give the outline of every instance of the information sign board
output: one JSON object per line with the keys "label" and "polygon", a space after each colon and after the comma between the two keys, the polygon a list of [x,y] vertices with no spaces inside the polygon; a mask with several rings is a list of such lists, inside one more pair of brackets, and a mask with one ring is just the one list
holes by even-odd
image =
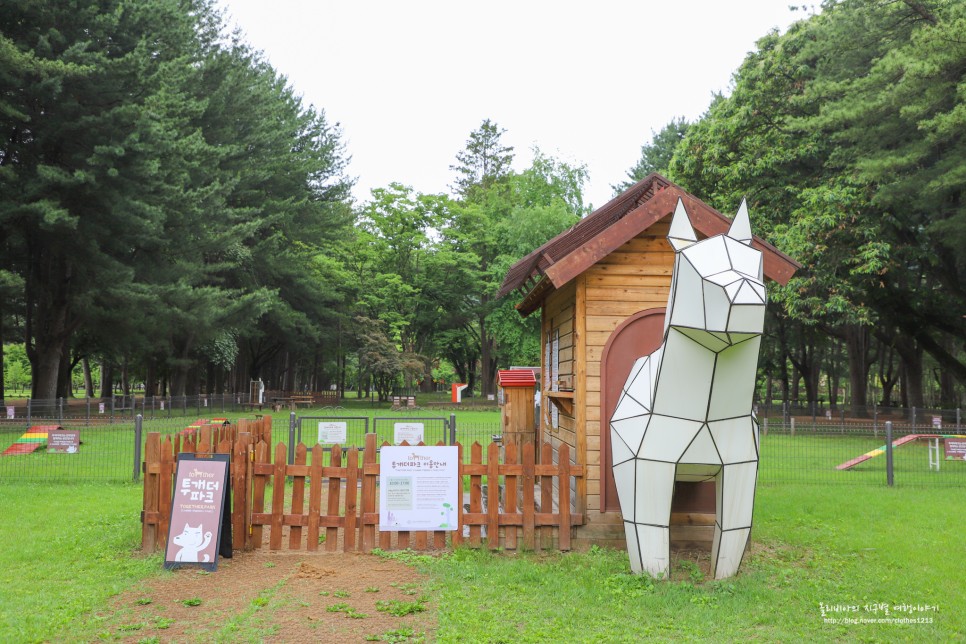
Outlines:
{"label": "information sign board", "polygon": [[322,444],[334,444],[345,445],[347,438],[347,422],[318,422],[318,442]]}
{"label": "information sign board", "polygon": [[80,443],[79,430],[52,430],[48,432],[47,449],[47,453],[78,453]]}
{"label": "information sign board", "polygon": [[458,446],[383,446],[380,451],[380,531],[433,530],[458,530],[457,505],[458,501],[459,457]]}
{"label": "information sign board", "polygon": [[412,445],[419,443],[424,441],[424,423],[394,423],[394,443],[399,444],[405,441]]}
{"label": "information sign board", "polygon": [[944,451],[946,460],[966,460],[966,438],[944,438]]}
{"label": "information sign board", "polygon": [[178,457],[164,567],[169,569],[184,566],[197,566],[210,571],[216,570],[222,532],[222,522],[225,511],[229,469],[229,454],[200,454],[180,453]]}

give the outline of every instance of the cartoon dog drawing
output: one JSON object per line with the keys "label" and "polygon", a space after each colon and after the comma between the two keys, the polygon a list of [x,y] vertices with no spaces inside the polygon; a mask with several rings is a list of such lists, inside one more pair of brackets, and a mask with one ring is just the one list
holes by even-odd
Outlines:
{"label": "cartoon dog drawing", "polygon": [[[213,532],[209,531],[202,533],[203,528],[202,524],[195,528],[190,526],[186,523],[182,533],[173,537],[173,542],[182,548],[175,554],[175,561],[180,562],[199,562],[198,553],[207,548],[211,541]],[[205,554],[203,561],[210,562],[210,555]]]}

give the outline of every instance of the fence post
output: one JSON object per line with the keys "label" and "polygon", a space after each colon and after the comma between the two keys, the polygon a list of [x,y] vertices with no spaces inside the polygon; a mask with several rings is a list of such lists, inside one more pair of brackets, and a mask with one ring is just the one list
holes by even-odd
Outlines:
{"label": "fence post", "polygon": [[57,397],[58,409],[58,422],[63,424],[64,411],[63,413],[64,401],[63,397]]}
{"label": "fence post", "polygon": [[790,420],[790,432],[791,436],[795,436],[795,417],[791,417]]}
{"label": "fence post", "polygon": [[26,415],[27,423],[28,430],[31,424],[32,406],[32,399],[28,397],[27,402],[27,413]]}
{"label": "fence post", "polygon": [[956,428],[958,434],[960,430],[961,418],[961,409],[957,407],[956,414]]}
{"label": "fence post", "polygon": [[296,413],[293,410],[290,414],[289,430],[288,453],[288,464],[294,464],[295,448]]}
{"label": "fence post", "polygon": [[143,415],[139,414],[135,416],[134,449],[133,476],[133,481],[137,482],[139,480],[141,457],[141,449],[143,422]]}
{"label": "fence post", "polygon": [[450,432],[449,441],[449,445],[455,445],[457,441],[456,426],[456,417],[455,413],[450,413],[449,434]]}
{"label": "fence post", "polygon": [[878,408],[877,403],[875,399],[873,399],[873,427],[874,437],[878,438],[877,437],[877,428],[878,412]]}
{"label": "fence post", "polygon": [[893,454],[893,432],[892,421],[886,421],[885,425],[886,441],[885,449],[886,461],[887,485],[891,487],[894,483]]}

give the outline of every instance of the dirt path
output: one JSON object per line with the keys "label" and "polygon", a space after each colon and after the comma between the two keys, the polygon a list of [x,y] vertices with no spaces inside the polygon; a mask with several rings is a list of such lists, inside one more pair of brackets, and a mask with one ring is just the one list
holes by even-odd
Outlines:
{"label": "dirt path", "polygon": [[217,571],[210,574],[195,568],[178,570],[116,597],[112,614],[96,616],[105,620],[101,632],[125,642],[182,642],[233,641],[308,642],[312,641],[345,642],[381,641],[400,642],[432,641],[435,624],[426,578],[401,562],[365,554],[277,552],[236,552],[232,560],[220,560]]}

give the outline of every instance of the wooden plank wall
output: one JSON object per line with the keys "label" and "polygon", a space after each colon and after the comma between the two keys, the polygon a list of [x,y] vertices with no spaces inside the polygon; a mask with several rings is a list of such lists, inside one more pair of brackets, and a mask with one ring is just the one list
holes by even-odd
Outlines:
{"label": "wooden plank wall", "polygon": [[592,514],[600,512],[601,466],[602,460],[600,439],[602,426],[606,427],[606,419],[602,423],[601,414],[600,361],[604,347],[616,327],[630,316],[642,310],[666,306],[670,288],[674,254],[666,238],[669,228],[669,222],[662,220],[622,246],[589,269],[577,279],[585,279],[585,331],[583,341],[586,371],[584,399],[586,438],[586,454],[576,454],[587,465],[587,513]]}
{"label": "wooden plank wall", "polygon": [[[576,370],[574,350],[575,336],[576,285],[572,283],[549,295],[542,309],[542,347],[546,347],[548,340],[552,343],[555,333],[559,332],[559,370],[558,379],[576,378]],[[561,411],[557,416],[557,425],[552,424],[552,404],[546,396],[542,396],[541,413],[541,435],[552,444],[554,452],[558,451],[561,444],[567,444],[576,455],[577,443],[577,432],[575,418]],[[552,374],[551,356],[543,355],[541,388],[546,391],[547,374]]]}

